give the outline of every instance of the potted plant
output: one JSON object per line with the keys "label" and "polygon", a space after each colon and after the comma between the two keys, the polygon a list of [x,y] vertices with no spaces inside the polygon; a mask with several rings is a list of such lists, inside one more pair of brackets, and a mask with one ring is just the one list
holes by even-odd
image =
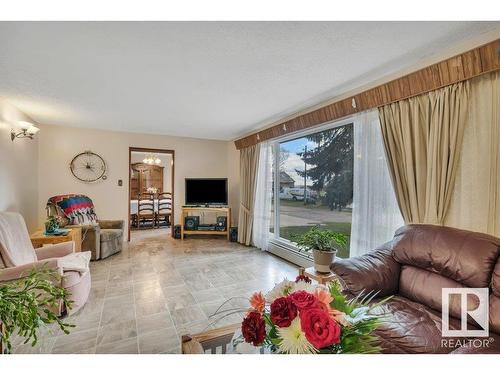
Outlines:
{"label": "potted plant", "polygon": [[45,229],[46,233],[52,233],[56,232],[59,227],[59,223],[57,218],[58,217],[50,215],[52,216],[48,216],[47,220],[45,222]]}
{"label": "potted plant", "polygon": [[0,284],[0,354],[9,353],[12,349],[12,337],[13,333],[25,338],[23,344],[30,343],[33,347],[37,343],[39,330],[47,325],[55,322],[64,333],[69,334],[68,328],[75,326],[64,322],[54,313],[58,308],[60,303],[65,305],[68,310],[72,303],[65,289],[57,285],[61,277],[54,270],[40,269],[33,269],[27,277],[12,282]]}
{"label": "potted plant", "polygon": [[300,249],[307,251],[312,251],[314,260],[314,266],[317,272],[324,273],[329,273],[331,263],[333,263],[337,251],[344,249],[347,245],[348,236],[347,235],[329,230],[323,230],[318,227],[313,227],[307,232],[301,235],[296,235],[292,236],[292,241],[294,241]]}

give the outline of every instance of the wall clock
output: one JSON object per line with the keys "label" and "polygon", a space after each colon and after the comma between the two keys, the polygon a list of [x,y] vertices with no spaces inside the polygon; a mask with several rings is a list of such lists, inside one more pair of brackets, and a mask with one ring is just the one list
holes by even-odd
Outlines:
{"label": "wall clock", "polygon": [[98,179],[106,180],[106,164],[104,160],[101,156],[90,151],[84,151],[73,158],[70,164],[70,168],[73,175],[79,180],[85,182],[94,182],[100,180]]}

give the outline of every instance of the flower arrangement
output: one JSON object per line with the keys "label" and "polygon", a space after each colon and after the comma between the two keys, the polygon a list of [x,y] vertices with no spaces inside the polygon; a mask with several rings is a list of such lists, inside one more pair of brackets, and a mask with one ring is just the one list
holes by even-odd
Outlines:
{"label": "flower arrangement", "polygon": [[380,351],[377,338],[372,334],[380,323],[383,316],[373,314],[372,309],[384,302],[388,299],[368,307],[375,294],[369,294],[349,300],[342,294],[342,287],[338,281],[334,281],[327,286],[311,284],[311,280],[305,276],[298,276],[295,282],[286,280],[278,284],[265,296],[260,292],[253,293],[249,301],[251,306],[242,323],[241,329],[243,338],[245,342],[257,347],[268,347],[272,352],[293,354],[334,353],[376,353]]}

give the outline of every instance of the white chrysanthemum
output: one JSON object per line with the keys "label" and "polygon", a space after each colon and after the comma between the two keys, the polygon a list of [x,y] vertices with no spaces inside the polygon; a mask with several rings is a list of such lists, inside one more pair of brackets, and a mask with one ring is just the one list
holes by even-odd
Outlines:
{"label": "white chrysanthemum", "polygon": [[309,293],[314,294],[315,290],[319,288],[321,286],[317,285],[313,285],[312,283],[307,283],[303,281],[300,281],[292,284],[290,293],[297,291],[303,290]]}
{"label": "white chrysanthemum", "polygon": [[278,350],[280,353],[293,354],[313,354],[317,351],[311,343],[307,339],[304,333],[301,328],[300,323],[300,318],[296,317],[292,322],[289,327],[281,328],[277,328],[277,333],[278,337],[282,340],[279,346]]}
{"label": "white chrysanthemum", "polygon": [[295,282],[285,279],[283,281],[275,285],[275,287],[270,291],[266,294],[265,299],[267,303],[271,303],[278,298],[282,297],[289,294],[289,293],[293,288],[295,284]]}

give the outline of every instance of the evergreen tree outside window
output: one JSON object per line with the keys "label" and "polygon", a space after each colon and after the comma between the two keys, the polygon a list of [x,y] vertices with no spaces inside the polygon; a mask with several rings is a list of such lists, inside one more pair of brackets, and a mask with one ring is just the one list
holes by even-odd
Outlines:
{"label": "evergreen tree outside window", "polygon": [[[353,170],[354,158],[353,125],[352,123],[309,134],[290,140],[280,142],[274,149],[279,154],[276,159],[273,176],[279,175],[279,187],[273,191],[273,215],[271,225],[271,231],[276,238],[290,240],[294,234],[303,234],[312,227],[317,226],[350,235],[351,231],[353,192]],[[344,254],[336,254],[341,257],[349,257],[348,247]],[[276,212],[278,217],[274,218]]]}

